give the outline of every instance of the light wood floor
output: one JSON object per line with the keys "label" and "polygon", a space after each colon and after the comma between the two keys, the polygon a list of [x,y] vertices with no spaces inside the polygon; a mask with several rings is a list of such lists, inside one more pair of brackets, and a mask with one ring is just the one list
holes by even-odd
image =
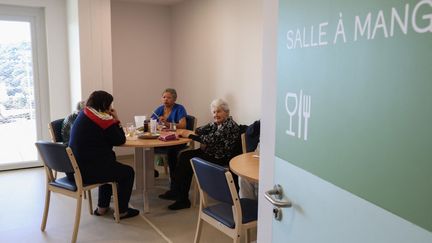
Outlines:
{"label": "light wood floor", "polygon": [[[43,168],[35,168],[21,170],[0,172],[0,242],[70,242],[75,210],[75,200],[60,195],[52,194],[47,226],[45,233],[40,231],[40,224],[43,210],[45,190],[44,186],[45,180]],[[166,208],[172,202],[158,199],[157,195],[164,192],[167,188],[168,182],[166,175],[161,171],[161,177],[156,180],[156,187],[152,189],[150,201],[151,213],[121,221],[119,225],[114,222],[112,214],[102,217],[93,216],[88,213],[88,201],[83,202],[80,226],[78,236],[78,242],[161,242],[193,242],[198,212],[198,208],[193,208],[176,211],[171,211]],[[204,225],[201,242],[216,243],[232,242],[228,237],[208,225]],[[130,203],[142,210],[142,204],[139,196],[133,196]],[[93,190],[93,204],[97,203],[97,190]]]}

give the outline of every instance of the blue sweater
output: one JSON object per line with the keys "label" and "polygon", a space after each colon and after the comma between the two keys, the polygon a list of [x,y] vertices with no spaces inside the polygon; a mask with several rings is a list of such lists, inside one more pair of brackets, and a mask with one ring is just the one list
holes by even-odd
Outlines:
{"label": "blue sweater", "polygon": [[[167,119],[165,119],[169,122],[172,122],[179,123],[179,121],[183,118],[187,116],[187,114],[186,109],[182,105],[175,103],[173,106],[172,110]],[[164,111],[164,105],[161,105],[154,111],[159,117],[163,115]],[[151,117],[151,118],[155,119],[157,118],[153,113]]]}

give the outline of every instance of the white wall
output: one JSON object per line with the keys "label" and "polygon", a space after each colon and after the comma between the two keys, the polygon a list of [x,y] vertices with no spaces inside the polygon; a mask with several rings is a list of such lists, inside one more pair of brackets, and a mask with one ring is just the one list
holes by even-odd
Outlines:
{"label": "white wall", "polygon": [[[78,2],[79,41],[79,50],[71,50],[74,51],[79,51],[80,60],[81,94],[81,99],[87,99],[90,94],[96,90],[104,90],[110,93],[113,93],[112,59],[111,30],[111,19],[110,0],[73,0]],[[73,82],[72,85],[80,85]]]}
{"label": "white wall", "polygon": [[[123,122],[133,122],[133,115],[151,115],[152,111],[161,103],[161,93],[166,88],[172,86],[171,71],[171,26],[170,11],[169,7],[139,3],[113,1],[111,6],[112,24],[113,73],[113,78],[114,82],[113,87],[114,102],[120,117]],[[184,97],[180,92],[180,101],[181,103]]]}
{"label": "white wall", "polygon": [[231,114],[238,123],[248,124],[261,117],[261,66],[262,38],[262,0],[190,0],[174,5],[172,12],[172,46],[173,50],[172,67],[172,74],[174,85],[179,93],[179,102],[185,105],[189,113],[195,115],[198,119],[198,125],[209,122],[211,118],[209,105],[212,99],[220,97],[226,99],[230,105]]}
{"label": "white wall", "polygon": [[213,0],[203,1],[189,0],[172,6],[154,5],[141,3],[112,1],[111,6],[112,24],[113,70],[115,105],[123,122],[131,121],[136,114],[149,114],[160,102],[161,91],[168,86],[178,90],[178,103],[185,105],[187,111],[197,117],[199,125],[211,120],[209,105],[212,99],[220,97],[224,98],[230,103],[232,116],[240,123],[248,124],[261,117],[261,79],[262,21],[261,0]]}
{"label": "white wall", "polygon": [[69,50],[68,48],[69,60],[70,80],[69,84],[71,99],[71,109],[74,110],[78,101],[83,100],[81,92],[82,87],[81,84],[80,44],[79,35],[79,17],[78,6],[79,4],[77,0],[67,0],[67,24],[68,38],[68,42]]}

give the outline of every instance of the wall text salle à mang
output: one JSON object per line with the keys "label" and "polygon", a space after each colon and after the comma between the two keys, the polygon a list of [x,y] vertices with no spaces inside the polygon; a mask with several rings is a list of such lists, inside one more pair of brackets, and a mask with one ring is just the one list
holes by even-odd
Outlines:
{"label": "wall text salle \u00e0 mang", "polygon": [[[329,22],[322,22],[315,26],[313,25],[306,27],[291,29],[286,32],[286,45],[287,49],[307,48],[314,47],[325,46],[330,44],[347,43],[350,39],[355,42],[359,40],[374,40],[378,33],[387,38],[391,38],[396,36],[396,30],[403,35],[407,35],[410,31],[421,34],[428,33],[432,33],[432,0],[423,0],[412,6],[405,4],[403,9],[397,10],[394,6],[385,14],[383,10],[380,10],[375,13],[369,12],[364,16],[356,15],[351,23],[347,24],[343,18],[343,14],[339,12],[339,18],[333,35],[328,33],[330,29]],[[354,27],[354,32],[347,31],[346,27]],[[346,34],[350,32],[354,34],[351,37]]]}

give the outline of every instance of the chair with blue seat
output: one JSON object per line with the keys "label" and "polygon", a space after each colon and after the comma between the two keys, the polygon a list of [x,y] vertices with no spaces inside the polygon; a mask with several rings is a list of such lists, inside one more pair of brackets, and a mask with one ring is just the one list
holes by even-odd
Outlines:
{"label": "chair with blue seat", "polygon": [[[199,242],[201,234],[203,220],[221,231],[233,239],[233,242],[239,242],[244,232],[246,237],[246,242],[249,242],[249,230],[257,227],[258,201],[249,199],[240,199],[237,192],[231,172],[226,168],[212,163],[196,157],[190,160],[200,192],[200,205],[198,222],[194,242]],[[215,203],[209,204],[208,197],[215,199]]]}
{"label": "chair with blue seat", "polygon": [[[75,218],[75,222],[71,242],[76,242],[80,220],[82,200],[84,193],[100,186],[103,184],[85,184],[83,183],[79,167],[72,151],[66,144],[42,141],[36,142],[36,146],[43,161],[46,174],[46,193],[44,211],[41,227],[41,231],[45,231],[49,208],[51,191],[77,199]],[[119,214],[118,201],[117,184],[114,182],[109,182],[112,186],[115,211],[114,214],[116,222],[119,223]],[[68,177],[58,178],[54,177],[52,170],[65,173],[74,173],[74,180],[69,179]],[[93,214],[92,201],[89,193],[89,208],[90,214]]]}
{"label": "chair with blue seat", "polygon": [[[48,128],[52,143],[53,142],[59,142],[64,143],[62,134],[61,132],[64,120],[64,118],[62,118],[49,122],[48,124]],[[54,171],[54,177],[57,177],[57,171]],[[84,197],[86,198],[85,194]]]}

